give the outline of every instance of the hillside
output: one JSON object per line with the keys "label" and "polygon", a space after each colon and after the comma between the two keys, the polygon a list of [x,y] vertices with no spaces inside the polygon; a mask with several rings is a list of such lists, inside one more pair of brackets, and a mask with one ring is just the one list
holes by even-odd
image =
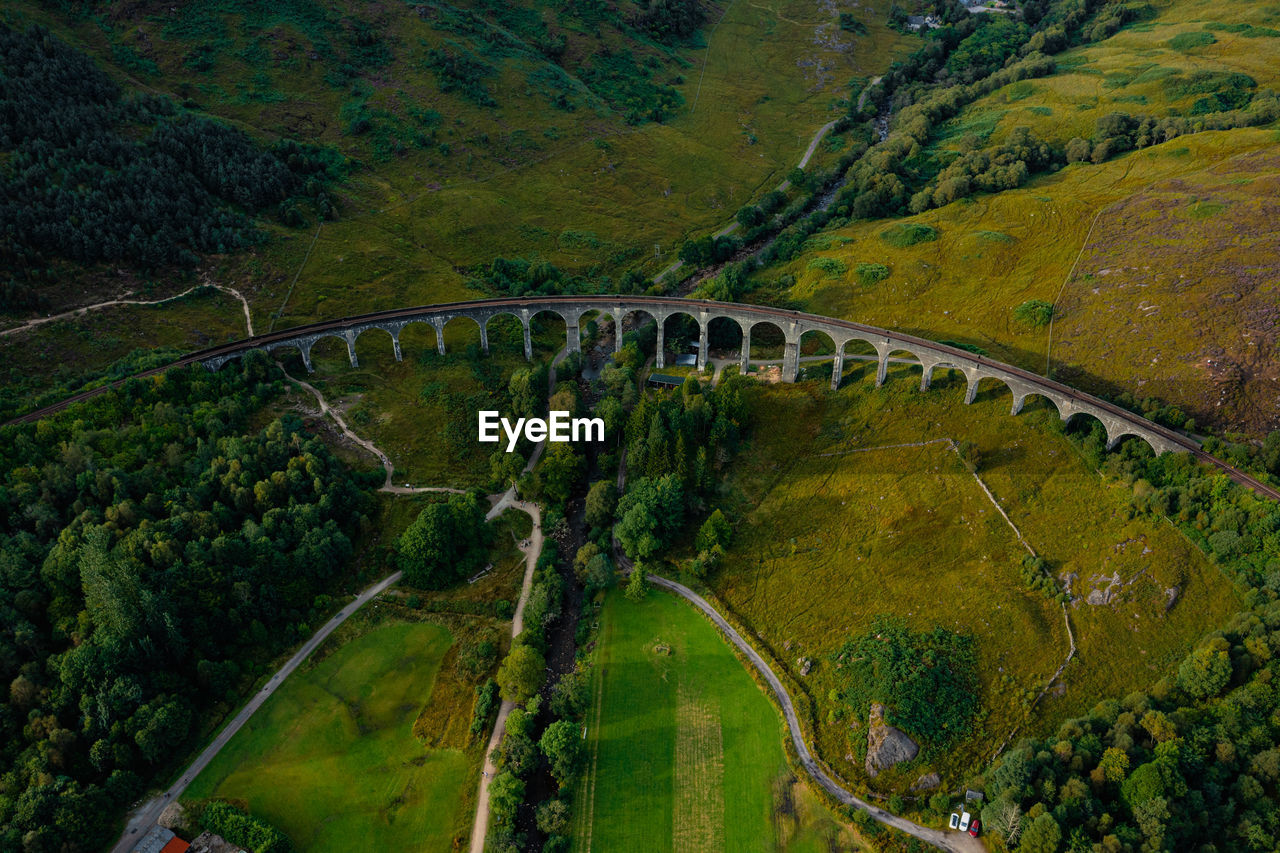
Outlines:
{"label": "hillside", "polygon": [[[1210,17],[1199,4],[1173,1],[1140,8],[1126,25],[1102,40],[1065,50],[955,110],[945,110],[905,168],[908,215],[888,220],[836,216],[793,260],[754,274],[769,298],[790,297],[810,309],[980,346],[994,355],[1148,411],[1166,409],[1166,422],[1263,435],[1280,426],[1280,397],[1276,396],[1277,328],[1272,197],[1277,165],[1273,155],[1280,45],[1279,18],[1268,4],[1245,2],[1216,7]],[[897,112],[894,134],[921,134],[910,125],[935,108],[916,105]],[[915,239],[896,239],[894,225],[929,227]],[[858,279],[859,264],[883,264],[876,281]],[[1053,306],[1041,319],[1028,319],[1026,304]]]}

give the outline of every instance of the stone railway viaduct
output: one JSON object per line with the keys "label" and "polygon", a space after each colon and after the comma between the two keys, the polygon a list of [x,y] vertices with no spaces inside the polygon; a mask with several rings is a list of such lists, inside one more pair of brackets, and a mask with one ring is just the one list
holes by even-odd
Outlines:
{"label": "stone railway viaduct", "polygon": [[[1039,375],[955,347],[867,325],[772,307],[664,297],[599,295],[493,299],[391,310],[286,329],[194,352],[171,363],[73,395],[57,403],[14,419],[5,425],[33,422],[111,389],[177,367],[199,363],[214,370],[249,351],[297,348],[310,371],[310,352],[318,340],[331,336],[345,341],[352,365],[357,364],[355,341],[363,333],[377,328],[390,336],[396,359],[401,359],[399,335],[411,323],[427,323],[435,328],[438,351],[445,352],[443,329],[450,320],[465,316],[479,325],[482,347],[488,351],[488,323],[498,315],[511,315],[523,326],[525,356],[532,358],[531,321],[546,311],[563,318],[567,329],[567,348],[579,351],[581,318],[593,312],[619,320],[637,312],[658,320],[658,342],[663,343],[666,319],[680,314],[692,318],[700,328],[699,370],[707,367],[707,345],[711,322],[721,318],[738,323],[744,335],[740,363],[745,367],[749,356],[751,330],[764,322],[776,326],[784,336],[783,380],[794,383],[798,375],[800,345],[804,334],[819,331],[834,342],[832,388],[839,387],[847,344],[862,340],[876,352],[878,385],[884,381],[890,359],[895,353],[906,352],[922,366],[921,388],[928,389],[936,369],[954,369],[966,376],[966,403],[974,401],[981,381],[990,378],[1009,386],[1013,397],[1012,414],[1018,414],[1031,394],[1049,399],[1065,422],[1080,413],[1099,419],[1106,431],[1110,448],[1126,436],[1136,436],[1147,442],[1156,453],[1187,452],[1258,494],[1280,502],[1280,490],[1203,451],[1194,439],[1156,424],[1129,411]],[[663,364],[660,345],[657,366]]]}
{"label": "stone railway viaduct", "polygon": [[[753,328],[768,323],[780,329],[785,340],[782,369],[782,381],[793,382],[798,378],[801,337],[810,332],[824,333],[834,344],[832,388],[840,386],[846,346],[855,340],[867,343],[877,352],[877,386],[884,381],[891,355],[905,352],[922,366],[921,389],[928,389],[936,369],[955,369],[967,378],[965,403],[973,402],[982,379],[991,378],[1008,385],[1013,397],[1012,414],[1019,414],[1029,396],[1041,395],[1053,404],[1064,421],[1082,413],[1098,419],[1106,430],[1109,448],[1126,436],[1136,436],[1146,441],[1156,453],[1197,450],[1194,441],[1111,404],[1041,376],[948,345],[857,323],[769,307],[678,298],[606,295],[602,296],[556,296],[498,299],[391,310],[275,332],[193,354],[184,362],[198,361],[215,370],[253,348],[268,351],[290,348],[299,350],[305,367],[312,371],[311,350],[319,340],[333,336],[345,342],[351,364],[357,367],[356,338],[376,329],[389,335],[396,360],[401,360],[400,334],[409,324],[426,323],[434,328],[438,352],[445,353],[444,326],[462,316],[478,324],[482,349],[488,353],[488,323],[500,314],[515,317],[523,328],[525,357],[532,358],[531,321],[545,311],[561,317],[566,326],[568,351],[580,351],[580,324],[585,315],[593,313],[620,321],[632,314],[644,314],[657,321],[657,368],[663,368],[665,325],[670,316],[686,315],[696,322],[700,331],[698,370],[706,370],[710,324],[721,317],[738,324],[744,337],[739,362],[745,372]],[[621,347],[620,336],[615,335],[615,347]]]}

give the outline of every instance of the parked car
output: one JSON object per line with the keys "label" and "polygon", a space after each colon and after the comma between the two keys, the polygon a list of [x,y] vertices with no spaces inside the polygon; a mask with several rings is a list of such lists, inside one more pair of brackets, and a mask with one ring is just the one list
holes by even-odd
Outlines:
{"label": "parked car", "polygon": [[975,838],[979,836],[981,828],[981,822],[979,819],[975,818],[971,823],[968,831],[969,835]]}
{"label": "parked car", "polygon": [[950,814],[949,828],[956,831],[959,827],[961,817],[959,812],[954,812]]}
{"label": "parked car", "polygon": [[970,812],[964,811],[961,816],[961,817],[958,829],[962,832],[968,831],[971,823],[971,817]]}

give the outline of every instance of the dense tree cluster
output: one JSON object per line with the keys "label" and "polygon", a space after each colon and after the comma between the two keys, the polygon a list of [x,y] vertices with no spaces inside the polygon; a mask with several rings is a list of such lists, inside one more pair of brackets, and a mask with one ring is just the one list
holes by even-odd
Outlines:
{"label": "dense tree cluster", "polygon": [[417,588],[433,590],[447,588],[476,573],[482,567],[487,556],[492,531],[485,519],[486,507],[478,493],[449,496],[446,502],[428,504],[400,537],[397,548],[397,560],[406,584]]}
{"label": "dense tree cluster", "polygon": [[1016,127],[1003,144],[994,148],[968,152],[961,155],[941,170],[931,183],[913,195],[909,204],[909,210],[914,213],[945,205],[978,192],[997,192],[1022,186],[1033,173],[1044,171],[1062,162],[1062,155],[1027,127]]}
{"label": "dense tree cluster", "polygon": [[847,641],[830,656],[841,676],[840,697],[858,717],[866,714],[874,701],[886,706],[888,720],[931,747],[942,747],[963,734],[978,705],[977,661],[972,638],[937,627],[927,632],[912,632],[901,619],[877,616],[869,630]]}
{"label": "dense tree cluster", "polygon": [[[550,626],[560,616],[563,596],[563,581],[557,568],[558,550],[549,539],[539,559],[529,599],[524,614],[524,627],[498,671],[497,679],[503,698],[515,702],[518,706],[508,716],[503,741],[494,756],[496,772],[490,787],[490,827],[485,849],[512,851],[525,850],[527,838],[517,825],[517,813],[524,801],[526,782],[545,758],[557,763],[559,779],[564,785],[578,769],[579,756],[574,745],[567,745],[563,730],[556,735],[539,737],[539,711],[543,706],[546,678],[546,651]],[[569,676],[565,688],[552,691],[551,710],[556,716],[585,711],[586,682]]]}
{"label": "dense tree cluster", "polygon": [[193,265],[197,253],[234,251],[261,238],[251,217],[264,212],[276,213],[292,225],[301,223],[293,198],[310,195],[324,215],[331,211],[323,185],[338,172],[334,157],[292,141],[268,152],[235,128],[181,111],[166,97],[124,95],[92,61],[37,26],[20,32],[0,24],[0,153],[0,275],[0,306],[34,305],[39,281],[53,277],[52,263],[59,259],[85,264],[123,261],[146,269],[168,264]]}
{"label": "dense tree cluster", "polygon": [[220,836],[230,843],[255,853],[291,853],[294,849],[289,839],[279,830],[259,818],[250,815],[230,804],[222,801],[214,801],[204,805],[200,810],[199,823],[206,830]]}
{"label": "dense tree cluster", "polygon": [[[1228,86],[1195,101],[1188,115],[1148,116],[1114,112],[1097,119],[1092,140],[1073,138],[1066,146],[1066,159],[1070,162],[1090,161],[1100,163],[1123,152],[1159,144],[1189,133],[1267,125],[1280,118],[1280,97],[1270,90],[1255,94],[1248,89]],[[1230,104],[1242,104],[1239,108]]]}
{"label": "dense tree cluster", "polygon": [[307,634],[324,607],[316,598],[345,570],[366,499],[344,466],[295,419],[277,420],[259,430],[250,419],[278,389],[270,361],[256,355],[215,375],[197,366],[134,382],[35,425],[4,428],[0,444],[0,682],[9,686],[0,719],[0,848],[38,851],[98,849],[115,827],[115,816],[142,791],[151,773],[182,755],[210,707],[235,697],[260,660]]}
{"label": "dense tree cluster", "polygon": [[[1244,589],[1250,608],[1207,637],[1148,692],[1101,702],[1086,715],[1064,723],[1052,738],[1024,740],[1002,756],[985,776],[988,803],[981,814],[986,826],[1023,850],[1075,851],[1271,850],[1280,828],[1280,699],[1277,663],[1280,659],[1280,509],[1180,453],[1154,457],[1145,446],[1127,442],[1118,453],[1105,454],[1101,426],[1073,437],[1093,462],[1132,485],[1131,511],[1167,517]],[[1206,449],[1265,475],[1280,476],[1280,433],[1274,433],[1261,445],[1226,445],[1211,438]]]}
{"label": "dense tree cluster", "polygon": [[[1124,444],[1120,453],[1105,455],[1099,448],[1099,425],[1080,440],[1089,459],[1132,482],[1134,511],[1165,516],[1179,526],[1187,536],[1240,581],[1269,595],[1280,593],[1280,507],[1230,482],[1225,476],[1198,465],[1188,454],[1167,454],[1157,457],[1131,442]],[[1247,444],[1229,445],[1212,438],[1206,441],[1205,450],[1220,455],[1241,468],[1253,468],[1265,479],[1269,473],[1273,482],[1280,477],[1280,432],[1271,434],[1260,447]]]}
{"label": "dense tree cluster", "polygon": [[494,76],[496,69],[457,44],[451,44],[444,49],[433,49],[427,52],[426,65],[436,73],[441,92],[456,92],[465,99],[481,107],[496,107],[497,103],[483,82],[485,78]]}
{"label": "dense tree cluster", "polygon": [[643,396],[627,418],[625,434],[629,483],[617,504],[615,533],[627,554],[634,559],[649,559],[666,547],[687,521],[687,512],[700,509],[718,481],[718,475],[736,451],[747,416],[737,381],[727,381],[704,393],[697,379],[689,378],[680,393]]}
{"label": "dense tree cluster", "polygon": [[1280,707],[1276,655],[1280,650],[1280,603],[1273,602],[1237,618],[1186,656],[1174,675],[1161,680],[1151,691],[1099,703],[1088,714],[1064,723],[1054,737],[1025,741],[1003,756],[987,776],[988,804],[981,813],[987,828],[1019,842],[1019,850],[1056,851],[1270,850],[1280,830],[1280,731],[1275,724]]}
{"label": "dense tree cluster", "polygon": [[684,98],[674,86],[683,82],[682,78],[677,77],[666,83],[653,79],[662,66],[652,54],[638,61],[631,50],[616,52],[602,50],[593,56],[589,63],[579,69],[578,76],[615,109],[622,113],[626,122],[633,125],[649,122],[662,122],[684,104]]}
{"label": "dense tree cluster", "polygon": [[702,25],[705,18],[705,11],[699,0],[641,0],[642,11],[635,16],[632,22],[635,27],[647,33],[659,41],[668,44],[676,44],[692,36]]}

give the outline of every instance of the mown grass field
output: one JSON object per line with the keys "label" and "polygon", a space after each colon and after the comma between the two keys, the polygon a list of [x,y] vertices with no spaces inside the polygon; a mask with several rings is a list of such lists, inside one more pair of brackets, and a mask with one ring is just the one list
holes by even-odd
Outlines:
{"label": "mown grass field", "polygon": [[615,592],[607,597],[600,615],[601,631],[595,655],[595,702],[588,720],[588,771],[576,794],[574,850],[682,851],[759,850],[817,851],[858,849],[850,836],[788,771],[783,747],[784,727],[780,716],[709,622],[679,598],[654,590],[643,603],[634,603]]}
{"label": "mown grass field", "polygon": [[[858,745],[866,731],[829,717],[835,674],[826,657],[847,638],[865,629],[878,613],[904,617],[916,631],[938,626],[974,636],[980,665],[981,710],[970,738],[877,779],[877,787],[904,789],[929,768],[942,772],[945,786],[960,784],[1014,730],[1049,730],[1065,717],[1085,711],[1102,695],[1122,695],[1149,685],[1171,669],[1202,632],[1223,621],[1240,604],[1229,582],[1170,526],[1128,517],[1125,490],[1107,486],[1060,434],[1056,413],[1037,407],[1010,418],[1010,395],[985,389],[972,406],[963,405],[963,384],[947,381],[921,394],[918,369],[892,368],[885,388],[873,389],[874,367],[854,366],[841,393],[830,397],[823,382],[753,389],[754,435],[724,489],[727,504],[740,519],[728,557],[710,583],[716,594],[812,699],[818,751],[838,772],[857,785],[868,784]],[[1079,655],[1029,718],[1028,706],[1067,655],[1069,643],[1060,606],[1023,586],[1019,566],[1025,552],[1011,529],[954,452],[942,444],[899,447],[945,437],[974,443],[981,459],[977,472],[1029,544],[1048,561],[1054,574],[1074,574],[1072,592],[1081,597],[1117,578],[1112,604],[1073,603],[1068,609]],[[1180,598],[1166,614],[1166,589],[1177,586]],[[816,661],[809,677],[798,675],[804,656]]]}
{"label": "mown grass field", "polygon": [[447,628],[427,623],[386,622],[335,646],[317,662],[291,676],[187,791],[186,800],[214,797],[245,803],[251,811],[281,828],[301,851],[347,851],[355,849],[450,850],[469,833],[478,756],[455,749],[426,749],[414,738],[411,728],[419,709],[426,703],[452,638]]}

